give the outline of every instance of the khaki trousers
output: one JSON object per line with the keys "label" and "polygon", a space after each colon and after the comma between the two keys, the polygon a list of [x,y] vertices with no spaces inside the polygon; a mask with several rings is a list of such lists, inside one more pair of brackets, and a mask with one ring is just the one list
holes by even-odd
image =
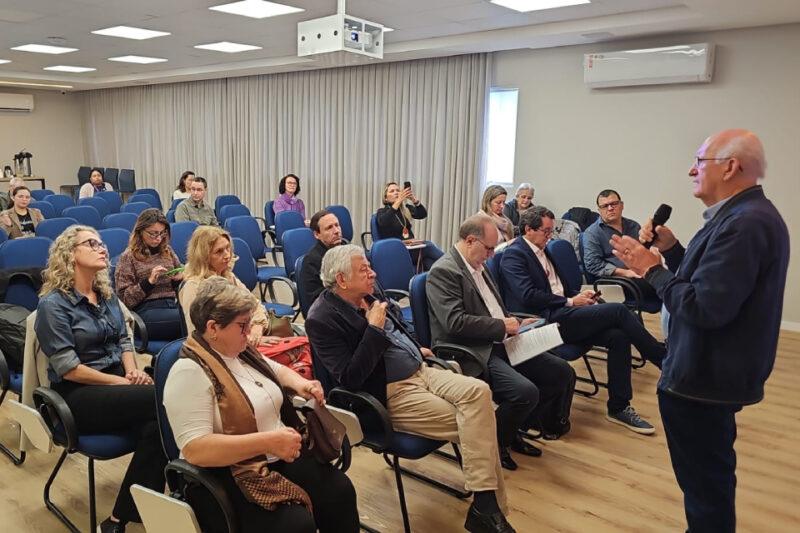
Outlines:
{"label": "khaki trousers", "polygon": [[507,509],[503,478],[499,457],[495,420],[491,391],[485,382],[453,372],[427,366],[423,364],[417,372],[405,380],[387,384],[387,406],[394,429],[434,439],[454,442],[460,445],[463,461],[463,469],[467,490],[476,491],[494,490],[501,509]]}

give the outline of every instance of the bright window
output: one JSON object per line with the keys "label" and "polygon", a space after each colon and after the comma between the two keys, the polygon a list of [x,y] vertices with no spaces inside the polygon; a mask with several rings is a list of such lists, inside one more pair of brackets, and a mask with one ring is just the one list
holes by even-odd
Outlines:
{"label": "bright window", "polygon": [[488,125],[486,143],[486,164],[485,185],[494,184],[509,185],[514,183],[514,169],[518,96],[518,89],[491,88],[489,98]]}

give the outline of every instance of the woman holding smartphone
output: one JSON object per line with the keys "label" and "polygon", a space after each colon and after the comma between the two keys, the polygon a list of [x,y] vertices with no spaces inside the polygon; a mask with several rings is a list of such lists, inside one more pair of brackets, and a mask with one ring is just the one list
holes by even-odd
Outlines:
{"label": "woman holding smartphone", "polygon": [[139,314],[146,324],[149,338],[155,340],[174,340],[180,336],[181,324],[176,295],[177,286],[183,278],[180,261],[170,245],[170,227],[166,218],[160,210],[151,207],[140,214],[130,238],[128,247],[121,255],[116,266],[115,279],[116,292],[125,305]]}

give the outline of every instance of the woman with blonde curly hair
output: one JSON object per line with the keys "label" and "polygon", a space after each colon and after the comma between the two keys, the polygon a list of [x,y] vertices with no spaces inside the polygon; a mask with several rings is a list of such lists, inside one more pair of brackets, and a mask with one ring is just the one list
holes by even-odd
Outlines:
{"label": "woman with blonde curly hair", "polygon": [[51,247],[35,323],[35,332],[41,347],[49,362],[48,373],[51,388],[62,396],[72,412],[80,434],[101,434],[125,431],[137,434],[137,446],[118,494],[112,514],[99,527],[100,532],[124,532],[126,522],[141,522],[129,489],[136,483],[160,492],[164,487],[164,468],[167,462],[162,450],[154,408],[155,397],[151,377],[137,368],[122,305],[112,291],[108,270],[108,251],[97,232],[91,227],[75,225],[66,229],[55,241]]}
{"label": "woman with blonde curly hair", "polygon": [[514,226],[512,221],[507,217],[503,213],[507,196],[507,191],[502,186],[496,185],[491,185],[484,191],[481,204],[481,211],[485,213],[491,217],[497,228],[499,237],[498,243],[510,241],[514,238]]}

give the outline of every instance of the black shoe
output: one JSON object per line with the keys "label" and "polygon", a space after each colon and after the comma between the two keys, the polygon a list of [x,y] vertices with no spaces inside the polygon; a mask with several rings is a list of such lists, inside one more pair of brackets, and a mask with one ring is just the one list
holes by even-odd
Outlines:
{"label": "black shoe", "polygon": [[517,470],[518,466],[511,456],[510,453],[506,447],[500,447],[500,458],[501,466],[506,469],[512,471]]}
{"label": "black shoe", "polygon": [[116,522],[112,521],[109,517],[97,526],[97,533],[124,533],[126,526],[124,522]]}
{"label": "black shoe", "polygon": [[568,419],[560,424],[558,428],[552,429],[548,428],[542,430],[542,439],[547,440],[558,440],[562,436],[569,432],[571,428],[571,424]]}
{"label": "black shoe", "polygon": [[516,533],[514,528],[509,524],[504,515],[500,512],[489,514],[485,514],[478,511],[472,503],[469,509],[464,526],[466,530],[472,533]]}
{"label": "black shoe", "polygon": [[540,457],[542,454],[542,450],[539,448],[529,443],[524,441],[521,437],[517,437],[517,439],[511,444],[510,448],[514,451],[521,454],[533,457]]}

